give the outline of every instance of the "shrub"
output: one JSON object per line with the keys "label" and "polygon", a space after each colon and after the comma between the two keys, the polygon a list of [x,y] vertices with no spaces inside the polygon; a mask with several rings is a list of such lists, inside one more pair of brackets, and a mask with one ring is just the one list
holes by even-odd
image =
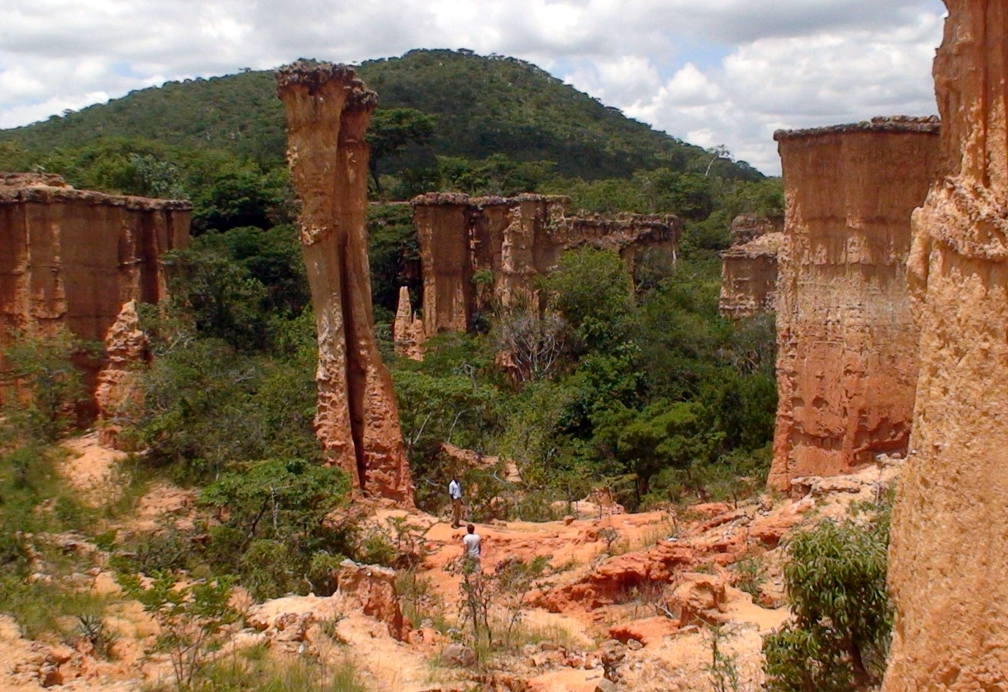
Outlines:
{"label": "shrub", "polygon": [[50,443],[74,427],[78,420],[78,407],[87,400],[81,372],[74,364],[74,358],[88,357],[92,349],[63,327],[48,336],[15,332],[12,344],[3,351],[3,361],[6,366],[4,377],[17,382],[25,388],[27,397],[13,397],[6,402],[2,410],[4,432],[15,444]]}
{"label": "shrub", "polygon": [[310,590],[322,595],[332,594],[332,580],[322,572],[322,564],[332,564],[330,558],[351,552],[351,532],[348,527],[334,525],[327,516],[342,503],[349,490],[349,480],[341,470],[318,466],[301,458],[258,462],[221,475],[220,479],[203,490],[200,496],[201,505],[214,509],[221,524],[211,529],[207,557],[218,570],[238,574],[256,598],[272,598],[291,592],[304,593]]}
{"label": "shrub", "polygon": [[128,595],[138,600],[158,624],[157,649],[168,654],[178,689],[190,689],[206,662],[208,654],[219,648],[223,641],[225,628],[238,620],[239,614],[230,604],[232,586],[230,580],[200,581],[183,585],[176,578],[163,572],[155,574],[150,586],[144,586],[140,578],[134,575],[120,575],[119,581]]}
{"label": "shrub", "polygon": [[886,553],[888,545],[888,513],[884,509],[877,517],[865,523],[824,521],[813,530],[797,536],[788,547],[789,560],[783,571],[794,618],[780,630],[764,639],[766,687],[770,692],[846,692],[879,684],[884,670],[892,623],[892,612],[886,589]]}

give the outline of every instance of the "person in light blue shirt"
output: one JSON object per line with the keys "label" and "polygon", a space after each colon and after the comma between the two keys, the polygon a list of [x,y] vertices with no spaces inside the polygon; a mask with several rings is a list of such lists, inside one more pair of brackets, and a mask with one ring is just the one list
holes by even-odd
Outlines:
{"label": "person in light blue shirt", "polygon": [[458,528],[461,522],[462,512],[462,487],[458,480],[454,476],[448,485],[448,490],[452,503],[453,517],[452,528]]}

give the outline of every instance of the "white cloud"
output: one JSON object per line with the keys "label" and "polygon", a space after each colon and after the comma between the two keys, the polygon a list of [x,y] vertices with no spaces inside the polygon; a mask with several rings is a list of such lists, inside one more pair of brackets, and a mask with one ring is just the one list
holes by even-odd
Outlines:
{"label": "white cloud", "polygon": [[243,67],[268,68],[303,56],[351,62],[395,55],[417,47],[463,47],[529,59],[603,101],[676,136],[705,146],[726,143],[734,154],[771,173],[779,168],[771,136],[773,129],[861,119],[875,114],[934,112],[929,64],[940,37],[942,7],[937,0],[660,0],[96,0],[5,0],[4,21],[0,25],[0,127],[11,127],[169,79],[228,73]]}

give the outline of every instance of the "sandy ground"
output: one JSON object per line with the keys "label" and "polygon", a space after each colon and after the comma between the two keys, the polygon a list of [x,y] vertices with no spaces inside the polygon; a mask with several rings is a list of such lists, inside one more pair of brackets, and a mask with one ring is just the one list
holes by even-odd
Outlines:
{"label": "sandy ground", "polygon": [[[672,690],[710,690],[711,630],[701,623],[675,621],[666,604],[683,571],[696,570],[723,585],[723,602],[710,613],[722,625],[719,646],[734,659],[743,691],[759,689],[762,638],[785,622],[789,612],[782,606],[781,537],[802,524],[847,513],[852,502],[872,502],[898,472],[898,463],[886,463],[846,478],[810,480],[793,499],[765,497],[742,506],[702,505],[677,513],[612,514],[590,505],[585,512],[555,522],[495,522],[476,526],[483,540],[483,570],[490,572],[504,559],[547,556],[551,571],[534,593],[566,596],[543,600],[559,607],[525,607],[522,626],[551,635],[541,644],[527,644],[515,655],[495,660],[491,671],[451,668],[440,663],[441,650],[451,639],[418,622],[404,642],[393,639],[386,624],[366,615],[346,597],[288,597],[252,607],[244,630],[237,631],[225,651],[264,642],[276,656],[313,656],[334,662],[351,659],[368,688],[377,692],[425,692],[434,690],[509,689],[548,692],[592,692],[602,679],[605,649],[619,649],[619,689],[653,692]],[[168,675],[164,661],[148,655],[157,627],[138,604],[123,597],[110,571],[98,569],[86,587],[114,598],[106,613],[106,626],[117,634],[117,661],[105,664],[56,640],[26,641],[10,616],[0,616],[0,692],[59,688],[85,691],[140,690],[144,684]],[[458,614],[459,578],[449,567],[461,556],[464,531],[424,513],[378,508],[364,522],[394,535],[395,523],[407,520],[423,543],[425,556],[417,577],[427,581],[449,623]],[[88,503],[98,506],[115,499],[124,483],[117,466],[126,455],[99,447],[95,433],[65,443],[70,452],[60,471]],[[574,598],[579,584],[595,585],[602,576],[655,568],[656,561],[673,554],[690,556],[689,567],[673,567],[667,583],[659,583],[651,596],[593,602]],[[129,532],[152,531],[167,526],[190,527],[194,518],[194,493],[158,482],[141,498],[133,516],[119,528]],[[737,574],[733,562],[755,556],[766,574],[757,599],[731,586]],[[629,626],[642,633],[621,644],[610,639],[610,629]],[[290,623],[310,623],[300,635]]]}

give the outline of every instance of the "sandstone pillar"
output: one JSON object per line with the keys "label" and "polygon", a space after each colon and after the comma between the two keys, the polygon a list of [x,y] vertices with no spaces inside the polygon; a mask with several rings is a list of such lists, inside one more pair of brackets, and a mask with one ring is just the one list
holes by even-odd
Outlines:
{"label": "sandstone pillar", "polygon": [[743,244],[732,247],[722,253],[722,282],[719,299],[719,310],[722,315],[734,319],[739,319],[765,312],[774,312],[776,308],[778,265],[778,255],[784,243],[784,233],[772,232],[757,237]]}
{"label": "sandstone pillar", "polygon": [[470,228],[475,210],[467,195],[454,193],[430,193],[411,200],[414,210],[413,217],[420,247],[424,288],[423,297],[423,318],[426,338],[432,338],[443,331],[466,332],[470,326],[475,303],[470,252]]}
{"label": "sandstone pillar", "polygon": [[888,576],[896,608],[894,637],[883,691],[1008,691],[1008,343],[1008,93],[1008,0],[945,0],[949,11],[943,42],[934,64],[937,99],[942,120],[941,175],[931,188],[924,206],[915,212],[908,273],[920,330],[920,370],[908,461],[900,481],[893,519]]}
{"label": "sandstone pillar", "polygon": [[316,379],[319,395],[315,424],[320,441],[331,458],[350,474],[355,487],[368,494],[412,505],[412,488],[391,378],[379,355],[374,335],[365,221],[369,147],[363,139],[377,98],[354,74],[351,68],[341,65],[300,61],[277,70],[278,93],[285,106],[288,123],[288,158],[293,183],[301,201],[301,241],[315,309],[319,357]]}
{"label": "sandstone pillar", "polygon": [[418,361],[423,361],[422,344],[424,340],[424,329],[422,320],[416,318],[412,306],[408,286],[401,286],[393,328],[394,347],[396,355]]}
{"label": "sandstone pillar", "polygon": [[904,267],[910,248],[910,215],[925,197],[937,166],[938,122],[932,119],[891,118],[853,125],[775,133],[782,160],[786,199],[785,241],[780,254],[777,303],[778,360],[777,371],[779,398],[770,485],[785,490],[795,476],[840,474],[873,460],[876,453],[904,453],[907,447],[917,374],[918,331],[912,320]]}

